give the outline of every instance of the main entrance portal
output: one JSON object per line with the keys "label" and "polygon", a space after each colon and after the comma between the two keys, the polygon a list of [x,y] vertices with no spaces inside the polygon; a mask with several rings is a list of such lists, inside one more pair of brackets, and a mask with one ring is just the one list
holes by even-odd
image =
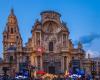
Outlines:
{"label": "main entrance portal", "polygon": [[49,69],[49,73],[54,74],[55,74],[55,67],[54,66],[50,66]]}

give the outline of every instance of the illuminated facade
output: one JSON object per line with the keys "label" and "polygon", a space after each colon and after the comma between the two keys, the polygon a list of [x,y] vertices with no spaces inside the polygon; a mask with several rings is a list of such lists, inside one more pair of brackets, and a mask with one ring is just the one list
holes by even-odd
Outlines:
{"label": "illuminated facade", "polygon": [[[18,72],[20,69],[22,63],[29,63],[27,64],[33,66],[38,70],[44,70],[45,72],[54,73],[59,73],[67,71],[65,70],[70,70],[72,67],[74,71],[75,68],[82,68],[82,64],[83,65],[81,61],[85,58],[85,52],[82,48],[82,45],[79,41],[77,49],[76,47],[75,49],[74,46],[70,38],[69,37],[70,31],[69,33],[68,27],[65,22],[61,21],[61,15],[58,13],[54,11],[45,11],[41,13],[41,20],[36,20],[35,24],[33,26],[31,32],[32,32],[32,36],[33,37],[29,38],[28,42],[27,42],[25,47],[23,47],[22,42],[21,34],[20,34],[17,20],[16,15],[15,17],[14,13],[12,9],[11,12],[8,18],[8,23],[7,21],[6,27],[3,33],[3,47],[4,53],[3,51],[4,59],[4,63],[11,63],[10,67],[14,67],[12,69],[14,68],[15,72]],[[75,61],[74,63],[72,62]],[[77,64],[74,64],[75,63]]]}

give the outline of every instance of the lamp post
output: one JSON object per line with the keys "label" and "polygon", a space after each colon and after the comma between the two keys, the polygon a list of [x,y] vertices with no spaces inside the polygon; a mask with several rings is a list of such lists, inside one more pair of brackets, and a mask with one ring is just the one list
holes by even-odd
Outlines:
{"label": "lamp post", "polygon": [[2,69],[4,73],[4,75],[3,80],[6,80],[7,78],[7,71],[10,69],[7,67],[3,67]]}

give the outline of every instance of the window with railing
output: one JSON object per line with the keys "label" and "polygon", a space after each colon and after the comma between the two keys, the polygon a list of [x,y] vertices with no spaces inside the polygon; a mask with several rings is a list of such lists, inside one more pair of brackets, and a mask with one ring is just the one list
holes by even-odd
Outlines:
{"label": "window with railing", "polygon": [[53,51],[53,42],[49,42],[49,51]]}
{"label": "window with railing", "polygon": [[11,64],[13,61],[13,56],[10,56],[9,61]]}
{"label": "window with railing", "polygon": [[36,32],[36,43],[39,47],[40,43],[40,32]]}

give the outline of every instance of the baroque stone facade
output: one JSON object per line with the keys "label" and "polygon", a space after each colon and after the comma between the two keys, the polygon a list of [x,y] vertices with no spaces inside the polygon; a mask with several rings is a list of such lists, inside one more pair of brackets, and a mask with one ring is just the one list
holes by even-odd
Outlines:
{"label": "baroque stone facade", "polygon": [[78,68],[82,68],[82,61],[85,57],[85,51],[84,51],[81,43],[79,41],[77,49],[76,47],[75,49],[74,46],[70,38],[69,37],[70,31],[69,33],[68,27],[65,22],[61,21],[61,16],[58,12],[52,11],[45,11],[41,13],[41,20],[36,20],[33,26],[31,31],[32,35],[31,39],[30,37],[29,39],[25,46],[26,47],[23,47],[22,42],[23,42],[21,36],[20,32],[19,31],[18,22],[13,10],[12,8],[10,15],[9,15],[7,23],[5,29],[3,33],[3,47],[4,53],[3,51],[4,61],[6,63],[10,63],[15,65],[13,66],[13,65],[9,67],[15,67],[16,66],[15,72],[17,72],[22,68],[21,65],[25,63],[26,63],[29,65],[33,66],[38,70],[44,70],[45,72],[54,73],[59,73],[64,72],[67,70]]}

